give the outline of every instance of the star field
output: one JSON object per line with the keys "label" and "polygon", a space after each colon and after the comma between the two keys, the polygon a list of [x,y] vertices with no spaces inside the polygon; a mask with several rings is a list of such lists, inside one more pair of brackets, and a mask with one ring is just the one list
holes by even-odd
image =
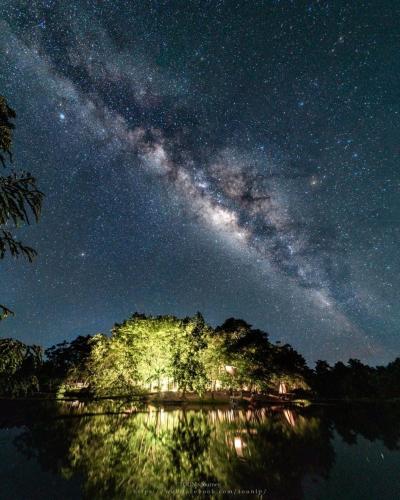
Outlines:
{"label": "star field", "polygon": [[241,317],[270,333],[272,339],[292,343],[311,362],[322,357],[331,360],[354,357],[380,364],[399,354],[400,307],[396,291],[399,285],[399,150],[400,86],[398,4],[394,2],[209,1],[205,2],[3,1],[0,25],[0,91],[16,110],[15,161],[35,174],[46,197],[40,224],[19,231],[40,252],[34,264],[4,260],[1,269],[1,300],[17,312],[17,316],[1,324],[2,334],[47,345],[82,334],[106,330],[135,311],[184,316],[199,311],[214,325],[231,316]]}

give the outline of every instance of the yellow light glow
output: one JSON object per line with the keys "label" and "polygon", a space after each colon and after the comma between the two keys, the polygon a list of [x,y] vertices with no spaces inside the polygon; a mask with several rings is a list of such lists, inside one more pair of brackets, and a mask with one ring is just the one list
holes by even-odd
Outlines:
{"label": "yellow light glow", "polygon": [[230,375],[234,375],[236,371],[236,367],[235,367],[231,365],[225,365],[225,371]]}
{"label": "yellow light glow", "polygon": [[235,438],[234,436],[234,445],[236,452],[239,457],[243,457],[243,452],[244,444],[240,436],[236,436]]}

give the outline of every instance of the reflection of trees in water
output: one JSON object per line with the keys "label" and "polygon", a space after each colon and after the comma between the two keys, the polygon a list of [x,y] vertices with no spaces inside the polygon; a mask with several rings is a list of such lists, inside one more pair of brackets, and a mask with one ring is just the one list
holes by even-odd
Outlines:
{"label": "reflection of trees in water", "polygon": [[290,410],[273,409],[245,410],[214,409],[210,410],[168,410],[150,408],[145,412],[135,412],[135,405],[114,401],[58,406],[58,417],[44,424],[42,419],[18,438],[17,445],[25,454],[33,454],[45,468],[62,473],[66,477],[75,476],[83,478],[86,496],[92,498],[164,498],[169,495],[173,498],[184,498],[196,491],[196,496],[210,496],[211,488],[215,497],[221,496],[220,489],[265,489],[269,498],[300,498],[303,477],[308,474],[326,476],[334,460],[330,431],[319,418],[302,416]]}
{"label": "reflection of trees in water", "polygon": [[209,410],[171,409],[167,411],[151,407],[141,412],[136,402],[108,401],[84,403],[76,401],[72,403],[49,403],[45,406],[36,406],[31,402],[17,412],[16,404],[8,412],[6,405],[3,411],[0,426],[24,425],[25,429],[16,439],[15,444],[24,455],[36,458],[43,468],[82,481],[86,496],[92,498],[183,498],[197,488],[207,497],[209,488],[201,485],[214,485],[214,495],[218,497],[218,490],[255,488],[266,490],[268,498],[302,498],[302,480],[307,476],[326,477],[335,459],[331,441],[334,427],[348,443],[354,443],[359,434],[370,440],[381,439],[391,450],[399,446],[400,430],[397,425],[400,415],[400,407],[345,406],[328,408],[309,408],[299,411],[271,407],[252,410],[213,409]]}
{"label": "reflection of trees in water", "polygon": [[[47,408],[25,410],[17,416],[16,423],[27,428],[16,440],[16,445],[26,455],[36,458],[45,469],[82,479],[87,498],[165,498],[167,490],[175,492],[169,496],[176,498],[187,496],[193,486],[199,488],[207,497],[205,490],[200,484],[214,485],[215,497],[218,489],[231,489],[256,488],[266,490],[270,498],[302,498],[302,480],[307,476],[326,477],[335,459],[331,442],[333,428],[350,444],[355,443],[358,434],[370,440],[381,439],[389,449],[399,448],[400,429],[397,424],[400,417],[400,407],[353,405],[318,409],[310,408],[298,412],[287,408],[272,407],[253,410],[214,409],[210,410],[164,410],[150,407],[140,412],[137,404],[120,401],[104,401],[100,403],[50,403]],[[2,414],[6,426],[12,426],[13,410]]]}
{"label": "reflection of trees in water", "polygon": [[370,440],[381,439],[389,449],[399,448],[400,429],[397,424],[400,417],[400,406],[345,405],[328,408],[308,408],[298,412],[288,408],[270,407],[253,411],[225,409],[199,410],[164,410],[151,407],[142,412],[136,402],[108,401],[85,403],[77,401],[69,404],[50,402],[47,407],[35,406],[30,402],[18,413],[15,401],[9,411],[4,405],[0,426],[24,425],[28,429],[16,438],[16,445],[26,455],[36,458],[44,469],[83,479],[87,497],[140,497],[139,490],[143,497],[165,497],[166,490],[176,490],[172,497],[185,497],[183,487],[201,483],[218,485],[220,489],[256,488],[265,489],[272,498],[298,498],[302,496],[301,486],[304,476],[326,476],[333,462],[332,429],[336,430],[347,443],[354,444],[359,434]]}
{"label": "reflection of trees in water", "polygon": [[[225,427],[221,427],[221,432],[226,432],[226,441],[229,452],[227,461],[221,452],[219,458],[220,469],[226,482],[232,488],[241,488],[245,485],[250,485],[254,488],[266,490],[268,498],[302,498],[302,481],[305,476],[310,474],[325,477],[333,463],[334,455],[330,442],[330,433],[321,420],[313,417],[306,418],[289,410],[262,410],[245,414],[237,421],[233,421]],[[220,452],[226,451],[220,448]]]}
{"label": "reflection of trees in water", "polygon": [[356,444],[358,434],[370,441],[381,440],[389,450],[396,450],[400,449],[400,404],[391,403],[365,404],[361,403],[359,404],[344,404],[330,407],[329,410],[324,410],[324,418],[329,421],[329,425],[335,429],[346,443],[351,444]]}

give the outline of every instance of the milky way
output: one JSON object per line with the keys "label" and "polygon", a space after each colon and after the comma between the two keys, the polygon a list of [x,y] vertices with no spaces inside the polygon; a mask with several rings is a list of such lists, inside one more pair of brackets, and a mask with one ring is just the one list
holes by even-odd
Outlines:
{"label": "milky way", "polygon": [[[350,38],[354,14],[350,7],[335,13],[349,23],[341,35],[331,26],[316,30],[313,36],[323,40],[329,57],[328,72],[339,74],[337,83],[323,83],[323,75],[307,61],[314,56],[312,47],[301,48],[305,35],[291,33],[294,28],[283,19],[292,13],[279,7],[274,15],[282,18],[281,36],[286,38],[279,43],[279,30],[272,36],[278,52],[268,56],[254,47],[253,64],[247,71],[256,75],[259,95],[268,92],[269,96],[260,115],[251,102],[257,95],[253,84],[241,82],[235,93],[234,72],[219,70],[224,63],[216,55],[211,66],[198,75],[159,61],[167,41],[161,33],[168,22],[167,11],[157,14],[159,36],[146,27],[136,36],[133,31],[152,10],[132,13],[128,25],[124,24],[122,7],[93,8],[90,2],[64,6],[55,2],[38,2],[29,7],[15,3],[1,25],[0,43],[9,80],[0,91],[5,95],[19,77],[26,80],[20,94],[42,121],[55,120],[70,133],[64,140],[86,156],[90,154],[96,162],[91,175],[100,177],[116,157],[129,176],[134,187],[135,178],[148,179],[166,191],[166,206],[176,207],[182,219],[218,238],[218,246],[228,259],[236,259],[231,271],[251,263],[254,288],[268,286],[269,306],[261,305],[256,313],[258,326],[269,329],[268,317],[274,307],[273,326],[285,340],[296,343],[297,323],[303,331],[301,343],[314,357],[314,350],[306,343],[319,343],[315,353],[335,350],[330,357],[345,354],[381,359],[393,349],[392,333],[395,322],[385,316],[395,314],[393,300],[383,298],[382,287],[372,288],[359,269],[356,232],[357,210],[352,208],[352,195],[346,189],[353,182],[356,195],[361,188],[364,203],[371,212],[362,236],[366,241],[373,233],[375,202],[368,186],[373,162],[380,151],[368,150],[369,145],[380,140],[365,130],[353,131],[357,118],[346,116],[345,99],[335,108],[334,100],[340,98],[341,86],[356,87],[365,56],[355,68],[346,61],[347,53],[337,56],[342,44],[349,38],[348,50],[366,50],[383,42],[376,33],[364,40],[361,28],[358,45]],[[287,68],[284,76],[291,84],[276,85],[282,66],[289,64],[291,39],[305,52],[294,77]],[[213,59],[213,37],[199,44],[190,39],[195,57]],[[328,20],[330,14],[320,6],[311,4],[312,11],[303,11],[304,20]],[[196,304],[181,305],[173,312],[159,300],[158,312],[189,313]],[[369,103],[365,111],[378,120],[378,109],[371,109],[369,93],[365,88],[363,99]],[[68,185],[83,169],[70,167],[71,177],[61,189],[68,193]],[[290,331],[285,332],[287,302],[292,304]],[[227,25],[236,30],[237,11],[226,18]],[[130,231],[128,218],[119,222],[121,233]],[[172,279],[165,293],[173,295],[178,284]],[[361,254],[367,255],[371,244],[365,242]],[[327,122],[318,106],[329,109]],[[365,176],[365,184],[358,185],[356,175]],[[357,115],[358,100],[348,108]],[[143,307],[155,308],[148,296]],[[243,111],[237,114],[231,111],[238,103]],[[264,81],[257,67],[265,65]],[[280,104],[279,110],[270,98],[272,94]],[[220,319],[213,307],[207,304],[213,316]],[[92,153],[84,151],[80,136]],[[263,115],[267,124],[260,136]],[[134,193],[122,196],[126,204]],[[93,240],[89,253],[99,244]],[[396,180],[388,173],[386,177],[391,183]],[[379,247],[385,242],[377,235]],[[156,48],[148,42],[157,39]],[[175,16],[186,16],[177,9]],[[73,325],[65,334],[72,335]],[[40,176],[45,184],[45,170]],[[381,327],[385,334],[373,330]],[[392,245],[392,234],[386,243]],[[263,1],[258,7],[267,9]]]}

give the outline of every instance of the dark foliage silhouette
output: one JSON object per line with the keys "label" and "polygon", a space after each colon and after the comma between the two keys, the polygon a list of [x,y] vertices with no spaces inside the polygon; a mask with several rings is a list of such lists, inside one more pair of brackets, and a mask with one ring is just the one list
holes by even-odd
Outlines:
{"label": "dark foliage silhouette", "polygon": [[[17,228],[24,224],[29,224],[33,221],[38,221],[42,206],[43,194],[37,187],[35,178],[28,172],[14,170],[12,162],[12,155],[13,131],[15,127],[13,121],[17,114],[7,103],[6,99],[0,95],[0,162],[6,173],[0,176],[0,260],[8,253],[14,258],[23,257],[31,262],[36,255],[36,251],[15,238],[14,233]],[[7,307],[0,304],[0,320],[14,313]]]}

